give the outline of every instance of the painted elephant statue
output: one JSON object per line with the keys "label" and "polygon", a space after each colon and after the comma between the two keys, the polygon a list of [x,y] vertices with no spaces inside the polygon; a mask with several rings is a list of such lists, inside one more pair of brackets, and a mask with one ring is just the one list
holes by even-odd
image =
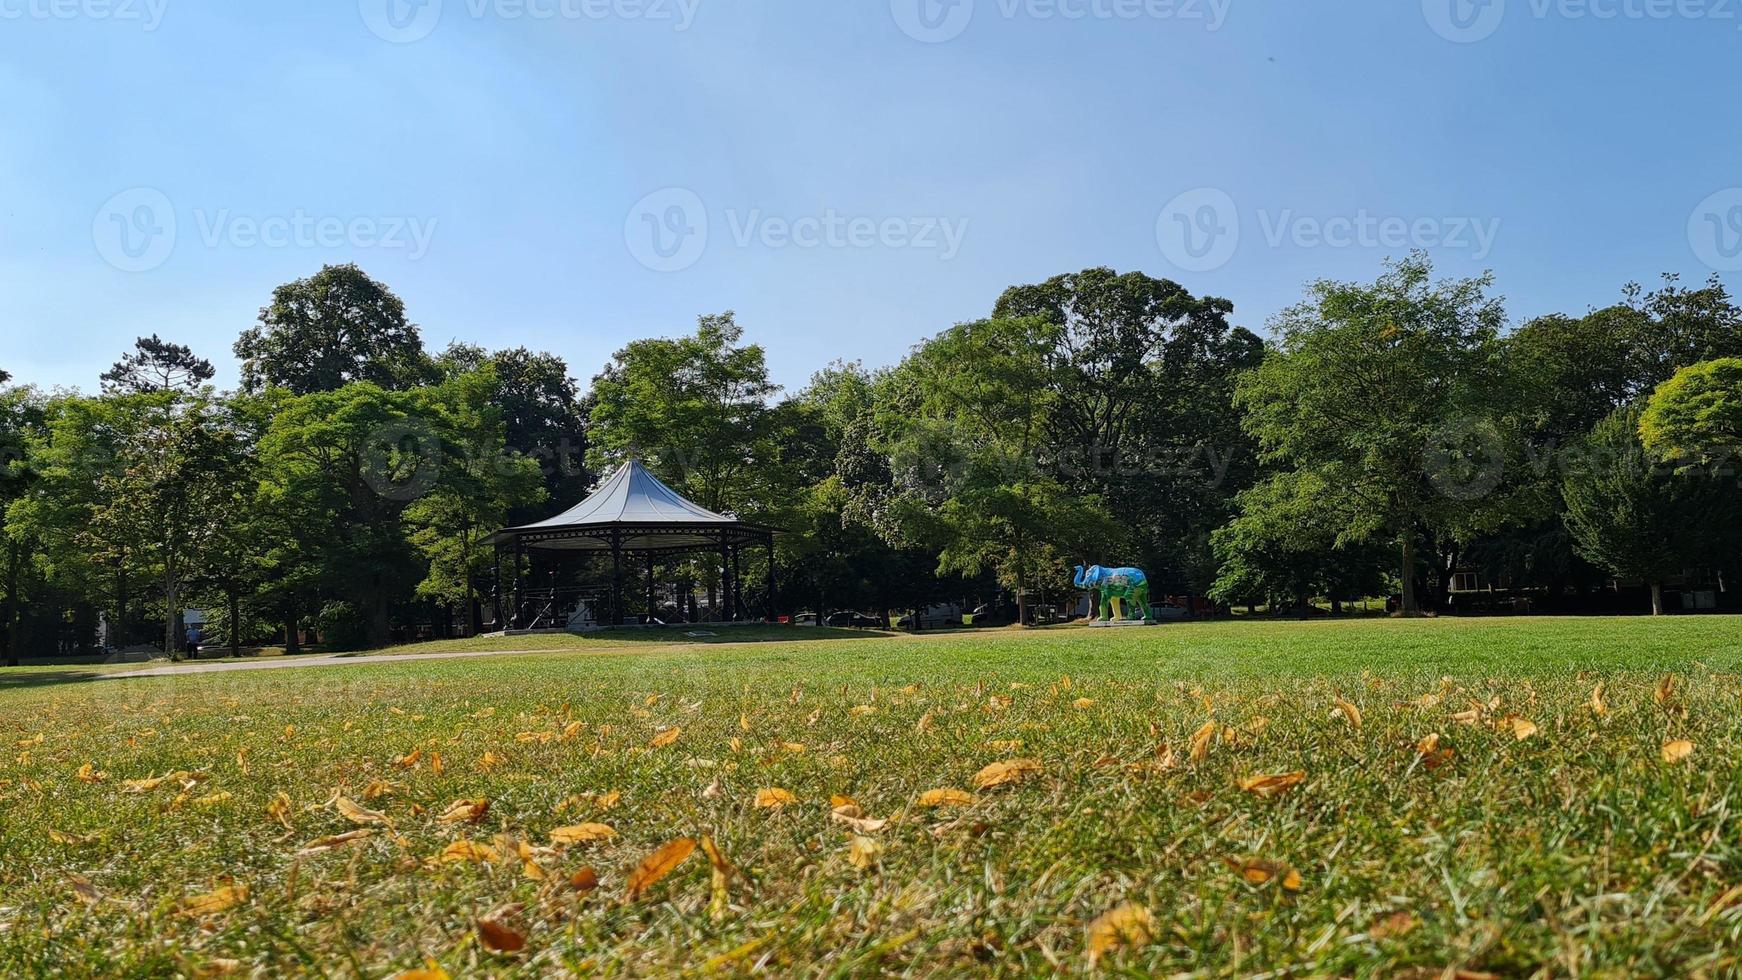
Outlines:
{"label": "painted elephant statue", "polygon": [[1099,618],[1105,621],[1119,620],[1146,621],[1149,614],[1149,589],[1146,573],[1136,568],[1107,568],[1097,565],[1086,568],[1080,565],[1075,568],[1074,582],[1077,587],[1097,590],[1100,598]]}

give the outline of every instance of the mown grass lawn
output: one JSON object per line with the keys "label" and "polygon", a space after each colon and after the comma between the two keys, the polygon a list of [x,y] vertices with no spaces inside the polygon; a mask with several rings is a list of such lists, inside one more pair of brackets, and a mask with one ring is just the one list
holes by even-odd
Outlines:
{"label": "mown grass lawn", "polygon": [[[1742,965],[1742,620],[1727,618],[1205,624],[1132,630],[841,638],[736,645],[540,637],[553,654],[50,684],[55,674],[0,672],[0,975],[318,974],[377,977],[434,965],[450,974],[914,974],[1083,972],[1435,976],[1454,968],[1502,975],[1735,975]],[[733,869],[719,876],[702,848],[630,897],[633,874],[657,850],[707,837]]]}

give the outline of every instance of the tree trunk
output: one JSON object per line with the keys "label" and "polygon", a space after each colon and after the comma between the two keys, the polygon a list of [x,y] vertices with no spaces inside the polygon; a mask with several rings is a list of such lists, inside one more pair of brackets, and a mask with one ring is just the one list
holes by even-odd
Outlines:
{"label": "tree trunk", "polygon": [[1419,615],[1419,605],[1416,593],[1415,571],[1416,567],[1416,536],[1412,527],[1401,535],[1401,576],[1402,588],[1400,606],[1400,614],[1405,617],[1414,617]]}
{"label": "tree trunk", "polygon": [[164,579],[166,604],[165,617],[165,651],[173,662],[180,659],[180,648],[177,642],[178,601],[177,584],[172,561],[165,564]]}
{"label": "tree trunk", "polygon": [[124,646],[126,641],[126,616],[129,605],[128,586],[125,564],[125,552],[123,551],[118,559],[116,574],[117,592],[117,620],[111,632],[110,641],[111,646],[118,649]]}
{"label": "tree trunk", "polygon": [[295,601],[287,602],[284,610],[285,624],[285,655],[292,655],[300,654],[301,647],[298,624],[300,618]]}
{"label": "tree trunk", "polygon": [[229,650],[231,658],[238,658],[240,654],[240,601],[238,588],[233,587],[228,590]]}
{"label": "tree trunk", "polygon": [[1650,587],[1651,593],[1652,616],[1661,616],[1665,614],[1663,595],[1663,584],[1660,582],[1652,582]]}
{"label": "tree trunk", "polygon": [[6,622],[7,628],[7,639],[5,655],[6,666],[15,667],[19,665],[21,646],[21,607],[18,594],[21,562],[20,547],[16,541],[9,541],[8,546]]}
{"label": "tree trunk", "polygon": [[1016,595],[1019,627],[1028,628],[1031,624],[1028,608],[1028,596],[1024,541],[1020,532],[1015,539],[1016,577]]}

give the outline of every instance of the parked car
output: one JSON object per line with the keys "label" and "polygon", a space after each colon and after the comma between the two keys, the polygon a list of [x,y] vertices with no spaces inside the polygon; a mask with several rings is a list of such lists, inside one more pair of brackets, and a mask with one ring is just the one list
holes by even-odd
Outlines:
{"label": "parked car", "polygon": [[962,607],[956,604],[940,604],[929,607],[920,612],[917,624],[912,614],[901,617],[897,624],[899,628],[924,630],[960,627],[964,625],[964,615]]}
{"label": "parked car", "polygon": [[856,612],[836,612],[828,617],[825,622],[827,626],[839,628],[887,628],[887,623],[875,617]]}
{"label": "parked car", "polygon": [[805,627],[815,627],[820,624],[819,615],[813,612],[802,612],[792,616],[790,620],[791,625]]}

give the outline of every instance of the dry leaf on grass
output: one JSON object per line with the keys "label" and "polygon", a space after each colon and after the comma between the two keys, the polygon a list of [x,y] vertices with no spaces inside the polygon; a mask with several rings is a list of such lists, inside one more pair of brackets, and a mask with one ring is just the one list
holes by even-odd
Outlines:
{"label": "dry leaf on grass", "polygon": [[918,801],[919,805],[927,807],[968,806],[976,803],[976,798],[972,795],[956,788],[941,788],[928,791],[922,794]]}
{"label": "dry leaf on grass", "polygon": [[1125,902],[1093,920],[1087,928],[1087,954],[1092,965],[1098,962],[1104,955],[1121,948],[1138,948],[1153,941],[1156,927],[1154,917],[1146,907],[1133,902]]}
{"label": "dry leaf on grass", "polygon": [[375,832],[369,829],[362,829],[341,834],[319,838],[308,843],[296,853],[295,857],[303,858],[329,851],[353,842],[363,840],[373,836]]}
{"label": "dry leaf on grass", "polygon": [[1605,686],[1604,682],[1599,682],[1592,691],[1590,699],[1590,706],[1593,713],[1600,718],[1608,715],[1610,710],[1605,697]]}
{"label": "dry leaf on grass", "polygon": [[649,747],[655,749],[667,747],[673,744],[678,740],[682,733],[682,727],[673,727],[660,731],[649,743]]}
{"label": "dry leaf on grass", "polygon": [[476,824],[482,821],[487,814],[491,805],[488,799],[480,798],[470,800],[464,799],[453,801],[437,819],[440,823],[463,823]]}
{"label": "dry leaf on grass", "polygon": [[1523,741],[1537,734],[1539,730],[1535,723],[1525,718],[1514,716],[1509,716],[1508,721],[1512,732],[1516,740]]}
{"label": "dry leaf on grass", "polygon": [[1193,762],[1200,762],[1207,758],[1211,749],[1218,730],[1217,724],[1212,720],[1204,724],[1189,739],[1190,757]]}
{"label": "dry leaf on grass", "polygon": [[711,836],[703,835],[700,839],[700,844],[710,863],[711,873],[710,888],[711,892],[710,907],[710,917],[717,921],[725,916],[729,900],[730,882],[738,872]]}
{"label": "dry leaf on grass", "polygon": [[831,811],[831,820],[844,825],[860,833],[873,833],[884,829],[889,823],[889,819],[874,819],[866,817],[864,811],[855,803],[850,802],[834,807]]}
{"label": "dry leaf on grass", "polygon": [[451,980],[451,976],[432,959],[427,959],[424,967],[405,970],[393,976],[391,980]]}
{"label": "dry leaf on grass", "polygon": [[1306,779],[1306,773],[1302,771],[1270,775],[1259,775],[1239,780],[1239,786],[1244,791],[1265,799],[1278,797]]}
{"label": "dry leaf on grass", "polygon": [[1668,764],[1674,764],[1685,760],[1693,754],[1695,747],[1694,742],[1687,740],[1675,740],[1663,744],[1661,751],[1661,759]]}
{"label": "dry leaf on grass", "polygon": [[182,914],[194,917],[205,917],[225,911],[243,903],[248,898],[249,890],[246,885],[230,884],[216,888],[212,892],[192,897],[183,901],[180,906]]}
{"label": "dry leaf on grass", "polygon": [[643,860],[629,876],[626,891],[628,901],[636,901],[652,886],[667,876],[691,856],[698,844],[692,838],[678,838],[663,846]]}
{"label": "dry leaf on grass", "polygon": [[982,790],[1000,786],[1016,784],[1043,771],[1042,765],[1038,760],[1023,758],[989,764],[973,777],[976,788]]}
{"label": "dry leaf on grass", "polygon": [[1455,755],[1455,750],[1450,747],[1440,745],[1441,737],[1436,733],[1424,737],[1416,746],[1416,751],[1423,766],[1431,770],[1439,768],[1451,762]]}
{"label": "dry leaf on grass", "polygon": [[265,810],[268,817],[281,825],[287,830],[293,830],[290,819],[292,801],[288,795],[281,790],[267,806]]}
{"label": "dry leaf on grass", "polygon": [[754,801],[755,808],[776,809],[796,802],[796,797],[789,791],[776,787],[758,789]]}
{"label": "dry leaf on grass", "polygon": [[552,844],[570,845],[595,842],[609,839],[617,835],[613,827],[601,823],[584,823],[558,828],[551,832],[550,837]]}
{"label": "dry leaf on grass", "polygon": [[1224,858],[1224,863],[1250,885],[1262,886],[1276,880],[1286,892],[1299,892],[1303,886],[1303,881],[1298,871],[1286,863],[1255,858],[1238,859]]}
{"label": "dry leaf on grass", "polygon": [[472,863],[477,864],[500,861],[501,853],[491,845],[462,838],[448,845],[439,856],[439,863]]}
{"label": "dry leaf on grass", "polygon": [[1362,715],[1358,707],[1340,696],[1336,696],[1333,703],[1333,710],[1342,716],[1345,720],[1354,730],[1358,731],[1362,729],[1363,722]]}
{"label": "dry leaf on grass", "polygon": [[480,942],[488,951],[500,954],[509,954],[521,951],[526,945],[526,936],[513,928],[497,920],[490,918],[481,918],[475,923]]}
{"label": "dry leaf on grass", "polygon": [[850,864],[861,870],[869,870],[877,866],[883,852],[883,845],[874,839],[854,833],[849,839],[846,856]]}
{"label": "dry leaf on grass", "polygon": [[368,809],[341,795],[335,798],[334,805],[338,812],[349,821],[360,825],[385,824],[389,822],[385,814],[381,812]]}
{"label": "dry leaf on grass", "polygon": [[590,866],[586,866],[573,873],[569,880],[571,887],[580,892],[589,892],[599,887],[599,880],[596,870]]}

